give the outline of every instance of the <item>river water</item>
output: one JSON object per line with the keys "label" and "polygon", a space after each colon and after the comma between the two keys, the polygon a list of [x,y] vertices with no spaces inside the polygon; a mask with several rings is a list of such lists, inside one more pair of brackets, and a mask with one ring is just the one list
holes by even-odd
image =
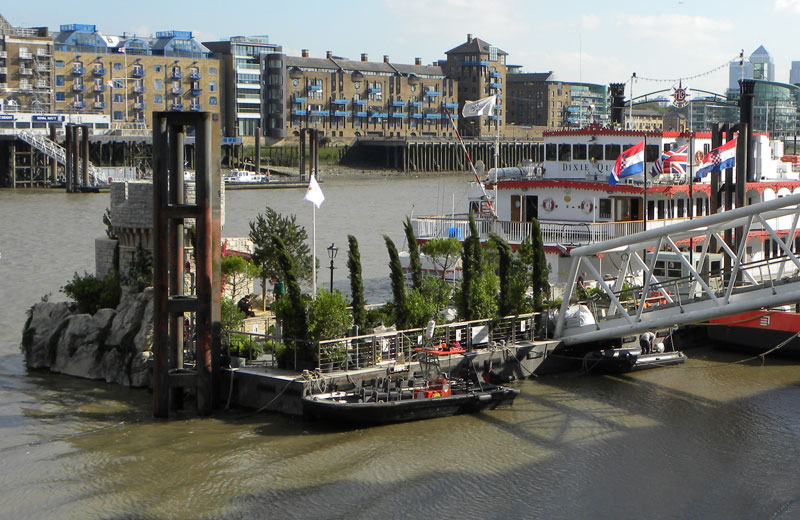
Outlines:
{"label": "river water", "polygon": [[[94,270],[93,241],[105,233],[101,219],[109,195],[67,195],[60,192],[0,191],[0,506],[0,519],[77,518],[85,519],[170,518],[559,518],[800,519],[800,369],[795,363],[774,359],[734,364],[741,356],[709,348],[691,350],[686,364],[621,376],[591,377],[569,374],[513,383],[522,392],[513,407],[481,414],[350,431],[335,430],[278,415],[231,410],[200,420],[190,410],[169,421],[153,420],[151,393],[40,372],[27,372],[18,348],[26,309],[47,293],[58,299],[58,289],[77,272]],[[408,214],[447,212],[464,200],[468,176],[407,179],[330,179],[321,186],[327,199],[317,214],[317,238],[322,260],[321,282],[328,283],[326,246],[333,242],[339,247],[335,286],[346,288],[346,234],[359,237],[369,300],[376,301],[387,294],[387,257],[381,234],[387,233],[402,247],[402,219]],[[247,234],[247,222],[268,205],[311,228],[310,203],[301,203],[302,189],[228,192],[226,237]]]}

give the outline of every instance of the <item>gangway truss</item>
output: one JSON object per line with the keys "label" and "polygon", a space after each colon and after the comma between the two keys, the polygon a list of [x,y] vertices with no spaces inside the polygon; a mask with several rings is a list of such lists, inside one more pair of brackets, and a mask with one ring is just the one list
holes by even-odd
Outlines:
{"label": "gangway truss", "polygon": [[[797,231],[800,214],[800,193],[788,196],[573,249],[569,254],[573,258],[565,287],[564,296],[556,322],[555,337],[567,345],[609,340],[647,331],[707,320],[761,308],[800,302],[800,261],[791,248]],[[580,272],[587,272],[587,279],[596,279],[601,292],[589,306],[594,312],[595,324],[581,325],[567,320],[568,308],[573,305],[577,278]],[[773,239],[780,251],[774,258],[745,261],[748,256],[747,238],[752,231]],[[665,252],[671,261],[677,259],[690,274],[685,280],[662,280],[653,273],[659,256],[666,257]],[[614,252],[621,258],[619,271],[614,279],[606,281],[590,261],[591,257]],[[716,248],[730,267],[710,272],[697,269]],[[690,262],[677,243],[691,239],[703,247],[697,262]],[[734,251],[722,238],[727,229],[736,237],[737,229],[741,238]],[[625,285],[626,280],[637,280],[634,290]],[[679,283],[689,287],[688,293],[678,289]]]}
{"label": "gangway truss", "polygon": [[[60,164],[66,165],[66,152],[65,148],[47,137],[27,132],[23,130],[18,130],[16,135],[20,139],[56,161]],[[101,184],[107,184],[107,177],[101,169],[89,162],[89,177],[94,185]]]}

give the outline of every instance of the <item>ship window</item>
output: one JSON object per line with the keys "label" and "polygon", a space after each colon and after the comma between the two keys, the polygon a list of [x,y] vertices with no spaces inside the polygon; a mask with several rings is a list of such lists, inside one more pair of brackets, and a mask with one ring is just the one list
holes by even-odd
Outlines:
{"label": "ship window", "polygon": [[655,205],[653,200],[649,200],[647,204],[647,219],[650,220],[654,220],[655,209]]}
{"label": "ship window", "polygon": [[557,148],[555,144],[547,144],[545,150],[545,160],[548,161],[555,161],[556,159]]}
{"label": "ship window", "polygon": [[668,277],[673,278],[681,278],[681,263],[678,261],[671,261],[667,263],[667,273]]}
{"label": "ship window", "polygon": [[658,219],[664,219],[666,218],[665,211],[665,201],[663,200],[658,200],[657,202],[658,214]]}
{"label": "ship window", "polygon": [[559,144],[558,147],[558,161],[571,161],[571,146],[568,144]]}
{"label": "ship window", "polygon": [[587,160],[587,146],[583,144],[577,144],[573,146],[573,160]]}
{"label": "ship window", "polygon": [[653,271],[653,275],[657,277],[664,277],[665,275],[665,262],[662,260],[658,260],[655,264]]}
{"label": "ship window", "polygon": [[611,217],[612,208],[611,199],[605,198],[601,198],[599,201],[599,218],[604,219],[610,219]]}
{"label": "ship window", "polygon": [[685,200],[683,199],[678,199],[677,202],[677,217],[680,218],[685,216]]}
{"label": "ship window", "polygon": [[647,145],[645,151],[645,160],[652,163],[660,157],[659,145]]}
{"label": "ship window", "polygon": [[605,145],[605,160],[616,160],[620,154],[620,145],[613,144]]}
{"label": "ship window", "polygon": [[589,154],[589,161],[598,161],[603,160],[603,145],[594,144],[589,146],[588,150]]}

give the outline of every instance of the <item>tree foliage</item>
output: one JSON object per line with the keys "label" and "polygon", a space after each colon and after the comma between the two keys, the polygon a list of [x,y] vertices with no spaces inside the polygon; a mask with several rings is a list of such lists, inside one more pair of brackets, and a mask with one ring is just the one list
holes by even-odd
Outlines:
{"label": "tree foliage", "polygon": [[515,309],[514,303],[512,299],[511,286],[513,263],[513,253],[508,243],[499,236],[491,232],[490,237],[491,244],[497,249],[499,260],[498,272],[499,278],[498,313],[500,317],[507,316],[513,314]]}
{"label": "tree foliage", "polygon": [[222,330],[240,330],[242,322],[245,318],[245,314],[239,309],[234,300],[223,295],[220,299],[221,308],[220,325]]}
{"label": "tree foliage", "polygon": [[441,311],[448,305],[451,291],[450,285],[445,281],[437,277],[429,277],[423,277],[422,286],[418,289],[412,289],[407,296],[408,321],[407,326],[411,328],[423,327],[432,319],[439,321]]}
{"label": "tree foliage", "polygon": [[254,279],[260,275],[260,269],[255,264],[242,257],[234,255],[222,256],[221,263],[221,272],[223,280],[233,300],[236,301],[239,297],[244,295],[245,288]]}
{"label": "tree foliage", "polygon": [[441,271],[441,280],[445,279],[447,271],[453,269],[461,257],[462,246],[458,239],[454,238],[442,238],[431,240],[423,244],[421,249],[423,254]]}
{"label": "tree foliage", "polygon": [[307,341],[308,331],[305,303],[303,299],[294,269],[294,264],[282,239],[277,235],[272,235],[271,240],[281,268],[279,274],[285,281],[287,292],[274,304],[275,313],[281,320],[284,326],[285,336],[293,341],[292,348],[296,350],[297,364],[294,369],[313,367],[314,363],[315,351]]}
{"label": "tree foliage", "polygon": [[360,333],[366,329],[367,325],[367,314],[365,304],[364,292],[360,254],[356,237],[352,235],[348,235],[348,242],[349,246],[347,266],[350,273],[351,301],[353,320],[354,324],[358,327]]}
{"label": "tree foliage", "polygon": [[83,276],[75,272],[73,279],[62,287],[61,291],[76,302],[79,313],[95,314],[100,308],[115,308],[119,303],[121,292],[119,280],[116,272],[111,270],[104,279],[100,279],[91,274],[85,272]]}
{"label": "tree foliage", "polygon": [[416,289],[420,289],[422,285],[422,273],[419,248],[410,218],[406,217],[404,224],[404,230],[408,247],[411,273],[412,277],[412,287]]}
{"label": "tree foliage", "polygon": [[340,291],[336,290],[330,292],[322,288],[318,295],[309,303],[308,316],[309,338],[316,341],[344,337],[351,322],[351,316],[347,308],[347,303]]}
{"label": "tree foliage", "polygon": [[408,316],[407,312],[406,289],[404,276],[401,265],[398,252],[394,243],[388,235],[384,235],[384,239],[386,244],[390,260],[390,272],[391,284],[394,300],[394,305],[396,325],[400,329],[406,328],[407,320]]}
{"label": "tree foliage", "polygon": [[532,234],[530,238],[526,238],[521,245],[518,251],[518,255],[521,266],[520,267],[522,274],[525,278],[527,286],[531,287],[533,292],[532,301],[533,309],[540,312],[543,308],[543,303],[549,292],[549,281],[550,267],[547,263],[538,220],[532,220]]}

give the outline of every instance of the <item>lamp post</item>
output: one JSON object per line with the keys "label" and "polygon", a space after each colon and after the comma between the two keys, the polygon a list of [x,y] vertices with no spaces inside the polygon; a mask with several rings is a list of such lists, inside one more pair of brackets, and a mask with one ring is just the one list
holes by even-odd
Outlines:
{"label": "lamp post", "polygon": [[330,260],[330,267],[329,265],[330,273],[330,288],[331,294],[333,291],[333,279],[335,266],[334,261],[338,252],[338,248],[335,247],[333,242],[327,249]]}

